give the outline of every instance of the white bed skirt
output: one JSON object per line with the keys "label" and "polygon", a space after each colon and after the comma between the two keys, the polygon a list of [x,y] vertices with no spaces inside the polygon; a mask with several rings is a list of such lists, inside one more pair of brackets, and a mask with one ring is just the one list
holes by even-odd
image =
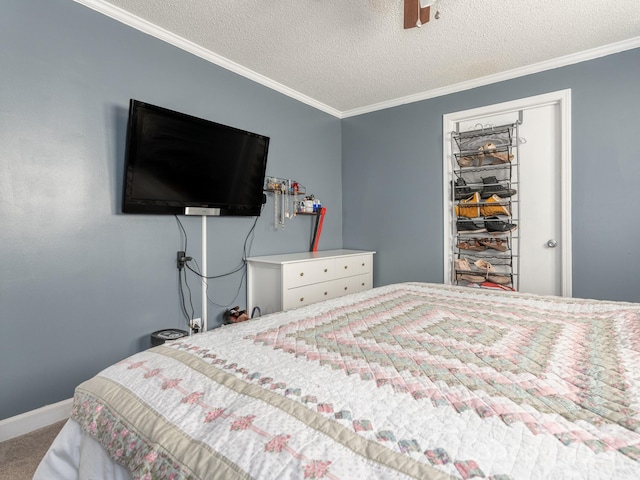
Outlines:
{"label": "white bed skirt", "polygon": [[90,436],[83,432],[79,424],[73,420],[68,420],[56,438],[34,474],[33,480],[41,480],[62,479],[69,480],[92,479],[115,480],[131,480],[130,474],[126,469],[113,461],[96,441]]}

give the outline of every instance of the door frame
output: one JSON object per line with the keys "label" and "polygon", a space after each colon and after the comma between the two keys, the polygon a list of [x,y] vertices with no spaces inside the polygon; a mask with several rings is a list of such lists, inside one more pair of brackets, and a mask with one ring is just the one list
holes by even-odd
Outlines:
{"label": "door frame", "polygon": [[485,117],[513,112],[550,105],[557,105],[559,110],[559,136],[561,145],[559,146],[560,164],[560,217],[561,240],[559,244],[560,254],[561,296],[572,297],[572,250],[571,227],[571,88],[549,93],[447,114],[443,114],[443,206],[444,248],[444,284],[452,284],[452,274],[451,270],[453,250],[451,241],[453,232],[452,228],[453,223],[450,193],[450,183],[453,171],[453,162],[452,133],[455,129],[458,122],[479,120]]}

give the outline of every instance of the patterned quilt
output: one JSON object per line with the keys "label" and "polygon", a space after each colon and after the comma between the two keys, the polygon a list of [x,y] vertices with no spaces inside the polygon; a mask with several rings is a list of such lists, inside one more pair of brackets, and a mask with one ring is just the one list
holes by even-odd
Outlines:
{"label": "patterned quilt", "polygon": [[134,478],[263,479],[401,479],[487,478],[496,480],[581,478],[588,479],[640,479],[640,304],[545,297],[429,284],[407,283],[384,287],[210,331],[147,350],[114,365],[77,388],[72,417],[97,440],[115,461],[129,468]]}

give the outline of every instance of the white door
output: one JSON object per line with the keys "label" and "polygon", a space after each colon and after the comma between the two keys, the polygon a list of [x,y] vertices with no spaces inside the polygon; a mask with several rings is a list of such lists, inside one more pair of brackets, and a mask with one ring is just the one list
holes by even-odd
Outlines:
{"label": "white door", "polygon": [[[444,125],[446,139],[454,129],[466,131],[482,126],[511,124],[521,120],[518,134],[521,140],[518,152],[519,167],[513,171],[517,174],[515,187],[518,191],[519,218],[517,236],[519,244],[519,291],[531,293],[571,296],[570,192],[569,105],[569,91],[542,96],[446,115]],[[450,139],[449,146],[445,151],[445,191],[445,232],[450,232],[451,218],[449,187],[453,165]],[[446,266],[451,265],[452,247],[450,238],[445,244],[445,279],[451,278]]]}

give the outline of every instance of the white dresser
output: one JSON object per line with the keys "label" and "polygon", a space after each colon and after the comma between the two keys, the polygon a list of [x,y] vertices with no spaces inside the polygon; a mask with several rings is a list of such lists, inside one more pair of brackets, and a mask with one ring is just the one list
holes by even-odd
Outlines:
{"label": "white dresser", "polygon": [[277,312],[369,289],[373,286],[373,251],[366,251],[341,249],[324,251],[274,255],[247,258],[247,310],[250,315],[256,306],[260,308],[262,314]]}

